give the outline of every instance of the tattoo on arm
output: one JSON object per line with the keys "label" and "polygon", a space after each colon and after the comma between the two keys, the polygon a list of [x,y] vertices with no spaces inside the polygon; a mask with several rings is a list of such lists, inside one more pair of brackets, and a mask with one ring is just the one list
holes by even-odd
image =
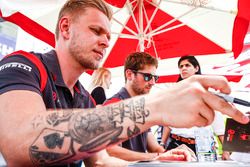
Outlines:
{"label": "tattoo on arm", "polygon": [[46,117],[46,120],[49,125],[55,126],[61,123],[62,122],[68,121],[72,115],[73,113],[73,111],[68,109],[69,110],[64,110],[61,112],[54,112],[50,114]]}
{"label": "tattoo on arm", "polygon": [[[84,155],[96,152],[103,148],[103,145],[108,145],[125,139],[119,137],[124,129],[126,129],[128,137],[130,137],[141,132],[140,128],[136,125],[141,124],[145,124],[145,119],[150,115],[149,110],[145,109],[145,101],[144,97],[139,99],[132,99],[101,108],[91,112],[83,111],[74,113],[73,110],[69,110],[62,112],[54,112],[46,116],[46,121],[49,126],[56,128],[62,124],[67,124],[68,128],[62,131],[46,128],[42,130],[42,131],[30,147],[30,156],[35,166],[36,165],[46,165],[61,162],[71,158],[78,152],[80,152]],[[127,121],[131,121],[132,125],[126,128],[124,124]]]}

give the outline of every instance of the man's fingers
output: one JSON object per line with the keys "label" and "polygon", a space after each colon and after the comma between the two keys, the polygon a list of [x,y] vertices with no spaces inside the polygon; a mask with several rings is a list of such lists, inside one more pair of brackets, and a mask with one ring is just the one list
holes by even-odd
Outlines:
{"label": "man's fingers", "polygon": [[209,125],[213,122],[215,114],[213,110],[205,103],[202,107],[201,109],[200,107],[200,115],[205,121],[204,123],[200,125],[195,125],[198,126],[205,126]]}
{"label": "man's fingers", "polygon": [[170,151],[172,155],[176,158],[182,159],[186,161],[191,161],[191,159],[192,157],[190,152],[186,150],[182,149],[174,149]]}
{"label": "man's fingers", "polygon": [[187,161],[186,157],[184,155],[170,154],[172,155],[160,156],[155,160],[164,161]]}
{"label": "man's fingers", "polygon": [[[242,113],[233,106],[224,100],[215,95],[211,93],[205,93],[205,95],[203,98],[203,99],[208,106],[214,110],[217,110],[224,114],[225,114],[231,117],[235,120],[241,123],[245,123],[244,124],[249,122],[249,118]],[[197,77],[197,76],[193,79],[197,79],[201,84],[204,88],[209,89],[207,88],[212,88],[216,90],[220,90],[220,92],[228,94],[231,92],[230,87],[228,83],[226,78],[221,76],[205,76]],[[202,78],[205,77],[206,79]]]}
{"label": "man's fingers", "polygon": [[190,78],[191,80],[195,80],[199,82],[203,87],[207,89],[208,88],[212,88],[216,90],[220,90],[223,93],[229,94],[231,91],[231,89],[226,78],[222,76],[216,76],[212,75],[214,76],[204,75],[201,75],[197,76],[191,76]]}
{"label": "man's fingers", "polygon": [[187,161],[191,161],[191,153],[189,151],[185,150],[179,150],[175,153],[179,155],[184,155]]}
{"label": "man's fingers", "polygon": [[209,92],[205,94],[204,95],[203,99],[206,104],[215,110],[220,111],[222,113],[227,115],[231,117],[235,120],[241,123],[245,124],[249,122],[249,118],[241,112],[234,106],[230,104],[223,99]]}

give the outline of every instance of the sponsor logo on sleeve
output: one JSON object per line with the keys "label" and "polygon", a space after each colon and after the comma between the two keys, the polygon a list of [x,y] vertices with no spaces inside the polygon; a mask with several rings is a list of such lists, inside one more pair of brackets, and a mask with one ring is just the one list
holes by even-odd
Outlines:
{"label": "sponsor logo on sleeve", "polygon": [[9,62],[11,63],[7,63],[1,66],[0,67],[0,71],[1,71],[8,68],[19,68],[29,72],[31,72],[32,68],[29,66],[25,64],[17,62]]}

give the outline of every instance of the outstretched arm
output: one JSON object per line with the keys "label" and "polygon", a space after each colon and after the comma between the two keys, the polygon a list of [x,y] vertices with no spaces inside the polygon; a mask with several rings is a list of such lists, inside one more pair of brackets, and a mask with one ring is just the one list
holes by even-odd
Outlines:
{"label": "outstretched arm", "polygon": [[147,136],[147,140],[148,152],[140,152],[132,150],[127,149],[117,145],[118,146],[113,146],[107,149],[108,153],[112,156],[129,161],[144,161],[153,160],[159,156],[159,153],[164,153],[165,149],[157,143],[156,139],[155,138],[152,133],[153,132],[148,132]]}
{"label": "outstretched arm", "polygon": [[127,161],[147,161],[154,160],[158,155],[158,153],[149,153],[139,152],[127,149],[117,145],[109,148],[107,150],[110,156],[116,157]]}
{"label": "outstretched arm", "polygon": [[[230,93],[230,89],[224,77],[200,76],[194,76],[180,82],[170,90],[146,96],[140,96],[95,109],[80,109],[53,111],[46,111],[42,98],[36,93],[29,91],[22,91],[20,90],[10,91],[0,95],[0,137],[0,149],[9,166],[16,164],[28,166],[34,166],[73,161],[77,159],[82,159],[92,155],[94,153],[111,145],[117,144],[122,141],[144,131],[150,127],[158,124],[166,126],[180,127],[203,126],[210,124],[213,120],[215,110],[219,111],[232,117],[236,120],[242,123],[246,123],[250,120],[231,105],[215,95],[206,90],[210,87],[221,90],[224,93]],[[186,112],[182,112],[184,107]]]}
{"label": "outstretched arm", "polygon": [[94,155],[88,158],[84,159],[84,163],[85,167],[116,167],[126,167],[131,162],[123,160],[116,157],[109,156],[109,154],[105,151],[107,150],[103,150],[101,151],[100,151]]}
{"label": "outstretched arm", "polygon": [[0,96],[0,106],[2,109],[0,112],[0,135],[5,137],[0,138],[0,148],[9,166],[16,164],[27,166],[35,166],[52,164],[57,163],[64,163],[88,157],[100,150],[108,146],[122,141],[149,128],[153,124],[151,118],[149,108],[145,106],[145,97],[139,97],[96,109],[79,109],[51,111],[46,111],[42,98],[36,93],[29,91],[22,91],[18,90],[5,93]]}

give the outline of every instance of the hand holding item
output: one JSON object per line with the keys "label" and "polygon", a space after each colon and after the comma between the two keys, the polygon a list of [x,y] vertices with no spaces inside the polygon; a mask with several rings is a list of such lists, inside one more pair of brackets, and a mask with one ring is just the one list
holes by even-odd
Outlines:
{"label": "hand holding item", "polygon": [[[215,114],[214,111],[216,110],[231,117],[237,121],[241,123],[248,123],[249,118],[242,113],[233,106],[221,98],[208,91],[208,88],[212,88],[226,94],[230,94],[230,88],[226,78],[218,76],[196,76],[194,75],[178,83],[170,89],[164,92],[157,94],[155,98],[151,99],[160,99],[154,105],[154,106],[158,112],[158,119],[162,119],[162,124],[166,126],[170,126],[179,128],[184,127],[188,128],[194,126],[206,126],[212,123]],[[175,120],[178,115],[178,121]]]}

